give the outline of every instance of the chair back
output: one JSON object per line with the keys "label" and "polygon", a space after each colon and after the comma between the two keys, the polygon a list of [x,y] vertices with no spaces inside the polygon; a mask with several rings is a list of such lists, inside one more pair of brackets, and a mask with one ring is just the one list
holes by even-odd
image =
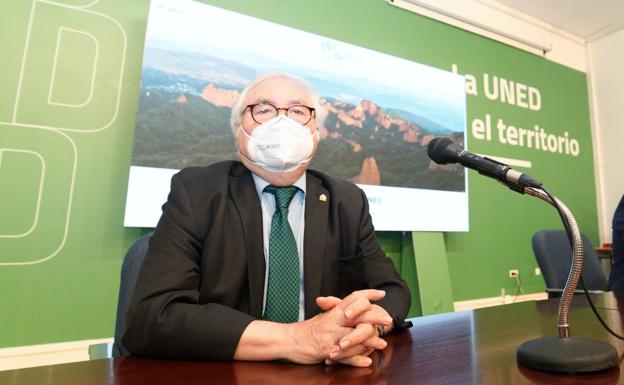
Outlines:
{"label": "chair back", "polygon": [[151,232],[140,237],[131,245],[126,254],[121,269],[121,275],[117,311],[114,340],[112,352],[113,357],[124,356],[130,355],[128,351],[122,344],[121,341],[126,329],[125,317],[128,307],[142,263],[147,252],[152,234]]}
{"label": "chair back", "polygon": [[[572,250],[565,230],[541,230],[534,234],[532,241],[533,250],[547,287],[547,291],[552,292],[559,292],[564,288],[571,267],[572,259]],[[593,291],[607,291],[607,279],[605,273],[589,239],[582,233],[584,265],[582,272],[582,278],[588,290]],[[578,289],[582,289],[580,285]]]}

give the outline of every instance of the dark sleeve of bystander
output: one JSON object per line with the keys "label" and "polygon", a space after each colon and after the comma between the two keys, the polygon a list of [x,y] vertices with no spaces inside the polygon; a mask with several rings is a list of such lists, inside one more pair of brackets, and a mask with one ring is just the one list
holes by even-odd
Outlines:
{"label": "dark sleeve of bystander", "polygon": [[612,264],[608,289],[614,291],[624,291],[624,195],[623,195],[614,213],[612,225]]}

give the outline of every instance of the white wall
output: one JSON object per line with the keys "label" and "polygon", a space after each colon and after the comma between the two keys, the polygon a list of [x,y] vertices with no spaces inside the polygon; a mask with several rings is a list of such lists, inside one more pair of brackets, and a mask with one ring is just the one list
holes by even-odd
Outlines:
{"label": "white wall", "polygon": [[611,242],[611,222],[614,210],[624,192],[624,41],[624,29],[622,29],[588,44],[589,77],[592,100],[593,130],[595,156],[599,198],[599,214],[601,242]]}

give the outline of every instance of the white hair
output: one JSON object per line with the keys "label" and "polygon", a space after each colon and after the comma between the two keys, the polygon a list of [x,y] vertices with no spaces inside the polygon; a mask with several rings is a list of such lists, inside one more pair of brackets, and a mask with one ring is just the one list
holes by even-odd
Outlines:
{"label": "white hair", "polygon": [[231,117],[230,122],[232,131],[236,137],[240,133],[242,114],[247,105],[243,104],[248,93],[257,86],[267,80],[282,79],[289,81],[296,85],[304,91],[306,98],[311,103],[310,107],[315,109],[314,118],[317,124],[317,130],[323,126],[325,115],[325,110],[321,105],[319,95],[315,93],[309,83],[299,77],[289,74],[281,72],[272,72],[263,74],[259,76],[245,87],[232,107],[231,112]]}

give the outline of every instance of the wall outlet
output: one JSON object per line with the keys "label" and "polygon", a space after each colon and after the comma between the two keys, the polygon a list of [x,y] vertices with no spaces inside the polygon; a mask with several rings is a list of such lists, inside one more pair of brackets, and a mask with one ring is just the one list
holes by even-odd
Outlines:
{"label": "wall outlet", "polygon": [[540,276],[541,274],[541,269],[538,267],[537,266],[534,270],[534,274],[537,276]]}
{"label": "wall outlet", "polygon": [[519,276],[519,271],[515,269],[511,269],[513,270],[509,270],[509,277],[511,278],[515,278]]}

